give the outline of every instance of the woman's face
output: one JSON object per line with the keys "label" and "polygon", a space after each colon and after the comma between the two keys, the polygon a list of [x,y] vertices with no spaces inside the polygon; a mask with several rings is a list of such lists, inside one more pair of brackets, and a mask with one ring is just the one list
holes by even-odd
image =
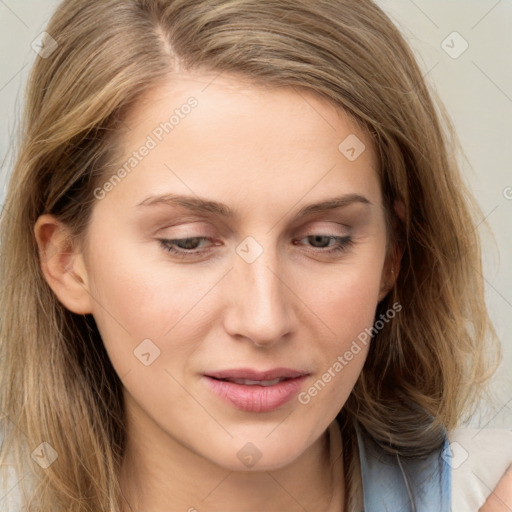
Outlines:
{"label": "woman's face", "polygon": [[90,307],[115,370],[124,384],[129,432],[167,449],[179,448],[231,470],[276,468],[288,464],[318,440],[345,403],[361,371],[368,349],[361,334],[372,326],[377,303],[387,293],[386,228],[375,154],[370,141],[350,119],[313,95],[288,89],[263,89],[223,75],[188,74],[150,92],[132,111],[121,139],[124,169],[97,190],[85,257]]}

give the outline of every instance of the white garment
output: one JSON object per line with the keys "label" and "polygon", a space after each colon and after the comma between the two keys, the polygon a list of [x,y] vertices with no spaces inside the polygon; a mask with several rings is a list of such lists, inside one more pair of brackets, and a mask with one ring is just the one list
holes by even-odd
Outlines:
{"label": "white garment", "polygon": [[2,472],[2,477],[0,483],[0,509],[3,512],[18,512],[23,510],[21,506],[21,497],[18,485],[20,479],[17,473],[14,465],[7,465],[2,469],[7,472],[7,478],[4,477]]}
{"label": "white garment", "polygon": [[451,506],[452,512],[477,512],[493,491],[508,468],[512,463],[512,430],[500,429],[478,429],[460,428],[452,431],[448,436],[452,453],[451,473],[452,479],[452,493]]}

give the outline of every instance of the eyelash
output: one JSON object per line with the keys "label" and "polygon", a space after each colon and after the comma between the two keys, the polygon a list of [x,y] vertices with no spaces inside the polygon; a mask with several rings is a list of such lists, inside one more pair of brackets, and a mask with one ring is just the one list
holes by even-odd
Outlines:
{"label": "eyelash", "polygon": [[[186,258],[209,253],[211,249],[201,251],[195,250],[179,250],[174,247],[177,243],[187,242],[193,240],[211,240],[207,237],[187,237],[189,238],[173,239],[158,239],[161,246],[165,251],[181,258]],[[321,250],[324,248],[317,248],[321,254],[338,254],[346,251],[355,244],[351,236],[340,236],[317,234],[315,235],[308,235],[303,238],[311,238],[316,237],[327,238],[330,240],[338,240],[338,244],[327,250]],[[216,245],[221,245],[217,243]]]}

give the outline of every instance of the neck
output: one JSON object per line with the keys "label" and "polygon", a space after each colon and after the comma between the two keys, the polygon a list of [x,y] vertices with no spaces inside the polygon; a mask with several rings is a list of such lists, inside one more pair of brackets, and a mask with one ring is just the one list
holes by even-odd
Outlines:
{"label": "neck", "polygon": [[135,512],[141,510],[148,512],[200,512],[204,510],[211,512],[225,512],[229,510],[265,510],[269,512],[294,511],[337,512],[344,510],[344,487],[340,432],[335,420],[326,432],[291,463],[284,467],[270,471],[244,471],[238,472],[227,470],[204,458],[173,439],[156,425],[137,421],[127,433],[127,445],[119,482],[125,499],[123,512]]}

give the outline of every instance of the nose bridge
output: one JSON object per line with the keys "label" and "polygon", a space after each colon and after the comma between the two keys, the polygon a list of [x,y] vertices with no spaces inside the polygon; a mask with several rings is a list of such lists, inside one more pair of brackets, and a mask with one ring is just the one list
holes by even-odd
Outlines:
{"label": "nose bridge", "polygon": [[290,328],[290,313],[289,294],[280,274],[282,266],[277,249],[271,241],[272,236],[268,236],[261,242],[252,237],[247,237],[236,249],[236,254],[234,259],[233,286],[233,294],[234,300],[228,329],[232,335],[241,335],[252,340],[257,345],[268,345],[277,342]]}

